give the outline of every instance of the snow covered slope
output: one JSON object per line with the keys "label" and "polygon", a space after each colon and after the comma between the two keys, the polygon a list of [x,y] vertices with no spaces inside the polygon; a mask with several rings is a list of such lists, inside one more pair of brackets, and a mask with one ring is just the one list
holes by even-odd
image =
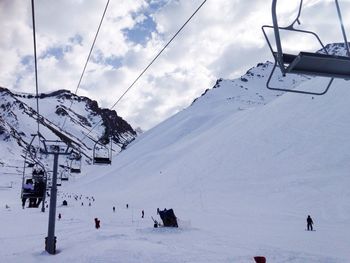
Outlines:
{"label": "snow covered slope", "polygon": [[[5,220],[11,226],[3,231],[4,237],[0,237],[5,245],[1,247],[0,254],[6,262],[16,262],[23,257],[28,262],[60,262],[69,260],[79,262],[253,262],[253,256],[262,255],[267,257],[267,262],[309,263],[348,262],[350,257],[348,246],[350,242],[350,201],[349,178],[350,162],[349,82],[336,79],[333,87],[325,96],[317,97],[289,94],[273,93],[265,88],[265,81],[272,64],[266,63],[252,69],[239,80],[219,80],[214,89],[209,90],[189,107],[149,131],[142,134],[124,151],[115,158],[112,167],[93,167],[86,171],[87,176],[61,189],[60,200],[69,199],[69,208],[58,206],[58,212],[63,214],[63,220],[57,222],[57,231],[59,254],[50,256],[43,252],[43,239],[46,234],[47,215],[28,209],[22,210],[16,198],[16,188],[0,191],[0,198],[10,205],[10,209],[3,209],[0,220]],[[180,229],[153,229],[150,216],[156,217],[156,207],[162,208],[173,208],[180,221]],[[301,85],[305,88],[324,85],[324,81],[317,78],[308,79],[295,76],[286,80],[285,84]],[[307,214],[314,218],[316,232],[305,231]],[[93,220],[96,216],[102,221],[101,230],[94,230]],[[66,192],[81,195],[82,199],[67,198]],[[97,198],[90,207],[85,204],[90,196]],[[145,210],[146,218],[141,220],[141,210]],[[112,213],[112,206],[116,206],[116,212]]]}

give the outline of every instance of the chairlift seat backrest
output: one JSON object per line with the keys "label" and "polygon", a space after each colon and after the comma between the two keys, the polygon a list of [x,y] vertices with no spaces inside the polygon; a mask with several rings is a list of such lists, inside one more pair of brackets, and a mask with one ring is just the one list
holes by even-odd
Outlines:
{"label": "chairlift seat backrest", "polygon": [[346,79],[350,79],[350,58],[348,57],[332,55],[318,53],[300,52],[298,56],[287,54],[283,54],[283,60],[284,64],[288,64],[286,71],[287,73],[302,74],[316,76],[338,78]]}
{"label": "chairlift seat backrest", "polygon": [[73,173],[81,173],[81,169],[77,168],[71,168],[70,172]]}
{"label": "chairlift seat backrest", "polygon": [[95,157],[94,159],[94,163],[99,164],[111,164],[111,159],[106,157]]}
{"label": "chairlift seat backrest", "polygon": [[[283,59],[283,63],[286,65],[289,65],[290,64],[296,59],[297,55],[288,54],[284,53],[282,59]],[[277,54],[279,53],[275,52],[274,55],[277,59]]]}

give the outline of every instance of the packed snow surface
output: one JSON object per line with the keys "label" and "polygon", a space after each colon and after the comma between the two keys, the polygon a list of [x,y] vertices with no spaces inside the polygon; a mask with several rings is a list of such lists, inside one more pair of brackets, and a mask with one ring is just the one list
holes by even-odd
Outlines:
{"label": "packed snow surface", "polygon": [[[252,97],[248,100],[236,96],[227,83],[216,89],[211,90],[186,109],[140,136],[124,151],[115,157],[111,166],[85,166],[82,174],[64,182],[59,191],[57,210],[63,217],[56,222],[57,254],[53,256],[44,252],[44,239],[47,235],[48,213],[41,213],[39,209],[22,209],[20,202],[20,178],[6,175],[0,177],[1,222],[0,249],[1,262],[224,262],[254,262],[253,256],[265,256],[268,263],[317,263],[340,263],[349,262],[350,226],[350,133],[349,82],[337,80],[330,91],[324,96],[317,97],[289,94],[274,96],[267,92],[261,83],[253,85],[264,99],[259,101]],[[179,228],[153,228],[152,216],[158,220],[156,208],[173,208],[179,220]],[[313,218],[316,231],[305,231],[307,214]],[[301,85],[318,86],[325,83],[317,78],[304,81]],[[94,218],[101,219],[101,229],[94,229]],[[68,207],[61,206],[63,199],[68,200]],[[15,182],[12,188],[7,188],[11,180]],[[145,210],[145,218],[141,218],[141,210]]]}

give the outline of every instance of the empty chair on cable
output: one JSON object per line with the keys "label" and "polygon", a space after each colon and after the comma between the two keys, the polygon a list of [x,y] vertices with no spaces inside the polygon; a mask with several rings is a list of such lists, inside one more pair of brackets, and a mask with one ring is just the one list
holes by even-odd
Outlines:
{"label": "empty chair on cable", "polygon": [[77,160],[78,159],[75,159],[71,161],[70,170],[71,173],[81,173],[81,159]]}
{"label": "empty chair on cable", "polygon": [[112,159],[111,158],[111,149],[110,149],[106,146],[102,144],[96,143],[93,150],[93,164],[111,164]]}
{"label": "empty chair on cable", "polygon": [[[336,7],[337,13],[344,41],[344,47],[346,50],[346,56],[341,56],[334,54],[329,54],[329,52],[317,34],[311,31],[304,30],[293,28],[296,23],[300,24],[300,18],[303,2],[303,0],[300,0],[299,10],[296,18],[288,27],[281,27],[278,25],[277,12],[277,0],[272,0],[272,16],[273,26],[268,26],[266,25],[262,27],[264,35],[275,60],[274,66],[268,79],[267,84],[267,88],[274,90],[285,91],[316,95],[322,95],[326,93],[333,82],[334,78],[338,78],[348,80],[350,79],[350,49],[345,30],[338,0],[334,0]],[[270,83],[276,67],[278,65],[284,77],[287,74],[301,74],[313,76],[326,77],[331,78],[323,92],[314,92],[302,90],[281,88],[279,87],[272,87]],[[302,51],[296,55],[283,52],[283,50],[280,32],[281,31],[301,33],[312,35],[317,40],[321,47],[321,51],[314,53],[306,52]],[[266,28],[273,29],[275,41],[275,51],[266,33]]]}
{"label": "empty chair on cable", "polygon": [[60,179],[62,180],[60,181],[68,181],[69,179],[69,172],[67,170],[63,170],[61,173]]}

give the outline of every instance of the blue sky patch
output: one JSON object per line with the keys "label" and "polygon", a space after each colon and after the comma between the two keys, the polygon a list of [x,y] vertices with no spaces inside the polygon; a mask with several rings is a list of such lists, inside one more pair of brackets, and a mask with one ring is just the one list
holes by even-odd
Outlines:
{"label": "blue sky patch", "polygon": [[169,0],[149,0],[147,8],[135,13],[132,15],[134,19],[137,17],[142,15],[145,16],[145,19],[138,23],[132,28],[124,29],[123,32],[127,39],[128,40],[136,44],[145,45],[151,37],[152,32],[156,32],[156,24],[151,15],[156,12],[169,2]]}
{"label": "blue sky patch", "polygon": [[122,66],[123,65],[122,61],[122,57],[112,56],[105,58],[105,63],[108,65],[112,66],[114,68],[118,68]]}
{"label": "blue sky patch", "polygon": [[102,51],[98,49],[93,51],[91,58],[90,56],[90,62],[97,64],[103,65],[107,65],[111,66],[116,69],[122,66],[123,65],[122,60],[123,62],[122,57],[114,56],[114,55],[106,57],[102,52]]}
{"label": "blue sky patch", "polygon": [[147,1],[149,5],[148,10],[149,12],[153,13],[157,11],[170,2],[172,0],[149,0]]}
{"label": "blue sky patch", "polygon": [[82,43],[83,39],[81,35],[77,34],[73,37],[69,38],[69,42],[74,43],[72,44],[77,44],[82,45]]}
{"label": "blue sky patch", "polygon": [[34,57],[32,55],[28,55],[21,58],[21,64],[28,66],[33,64],[34,62]]}
{"label": "blue sky patch", "polygon": [[137,23],[132,29],[127,29],[123,30],[124,34],[125,34],[127,39],[132,42],[143,45],[147,43],[147,42],[150,38],[152,33],[156,30],[156,25],[153,19],[150,15],[146,15],[146,17],[141,23]]}
{"label": "blue sky patch", "polygon": [[56,46],[48,48],[44,53],[44,54],[39,57],[41,60],[41,58],[54,57],[58,60],[64,59],[63,58],[65,53],[68,52],[72,51],[72,46],[68,46],[70,45],[66,46],[63,47],[61,46]]}

